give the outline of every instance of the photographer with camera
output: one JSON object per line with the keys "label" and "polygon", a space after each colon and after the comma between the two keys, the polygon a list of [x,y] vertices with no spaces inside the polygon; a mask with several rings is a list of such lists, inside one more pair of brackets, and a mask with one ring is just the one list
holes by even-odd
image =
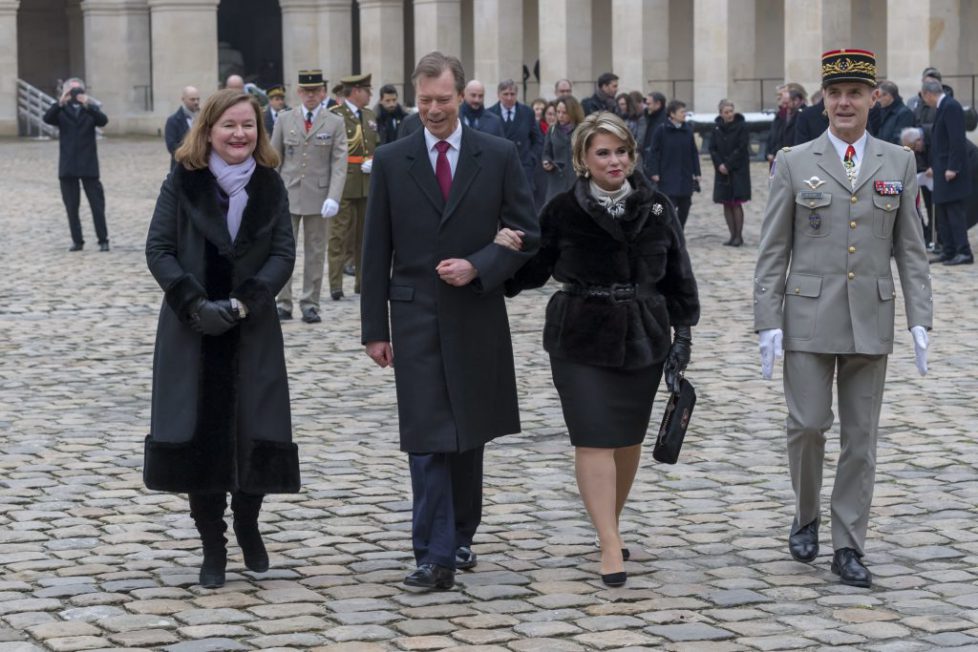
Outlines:
{"label": "photographer with camera", "polygon": [[62,196],[68,216],[69,226],[73,243],[68,251],[79,251],[83,249],[84,243],[79,215],[80,196],[79,181],[83,187],[91,209],[96,232],[101,251],[109,252],[109,242],[105,217],[105,203],[103,187],[99,179],[99,168],[96,147],[96,127],[103,127],[108,123],[108,119],[95,102],[86,93],[84,82],[77,78],[70,78],[63,85],[63,91],[58,101],[50,107],[43,117],[45,123],[59,128],[60,153],[59,164],[59,177]]}

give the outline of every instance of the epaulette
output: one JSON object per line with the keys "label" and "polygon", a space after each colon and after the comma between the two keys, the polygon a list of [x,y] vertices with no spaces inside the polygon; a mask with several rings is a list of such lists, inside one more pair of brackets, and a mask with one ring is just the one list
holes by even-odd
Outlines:
{"label": "epaulette", "polygon": [[912,148],[906,145],[904,145],[903,148],[904,150],[909,151],[913,151]]}
{"label": "epaulette", "polygon": [[791,151],[791,147],[790,146],[786,146],[782,148],[782,151],[787,152]]}

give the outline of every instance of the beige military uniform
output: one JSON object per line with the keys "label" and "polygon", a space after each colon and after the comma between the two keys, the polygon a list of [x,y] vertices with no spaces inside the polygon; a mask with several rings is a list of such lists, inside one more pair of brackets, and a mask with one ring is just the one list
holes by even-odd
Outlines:
{"label": "beige military uniform", "polygon": [[[347,144],[343,121],[324,108],[319,110],[308,133],[305,128],[305,107],[300,106],[280,113],[271,136],[271,144],[281,158],[279,170],[287,189],[294,234],[298,243],[301,224],[304,241],[303,288],[299,308],[319,307],[326,252],[328,221],[321,216],[322,206],[328,197],[340,203],[345,183],[347,170],[346,159]],[[291,312],[292,308],[291,277],[277,297],[278,307]]]}
{"label": "beige military uniform", "polygon": [[787,429],[789,464],[797,501],[793,533],[819,517],[825,434],[835,420],[831,410],[833,376],[837,375],[841,436],[841,451],[831,505],[832,537],[835,549],[849,547],[862,554],[874,487],[876,439],[888,355],[893,349],[896,290],[890,260],[895,258],[909,326],[932,327],[932,302],[929,272],[921,225],[915,206],[917,189],[914,153],[869,136],[853,184],[826,132],[814,141],[781,151],[776,159],[764,221],[754,281],[755,330],[784,329],[784,387],[788,410]]}
{"label": "beige military uniform", "polygon": [[330,292],[342,292],[343,267],[347,259],[348,249],[351,245],[356,272],[354,292],[360,291],[363,232],[370,176],[361,170],[362,163],[372,157],[378,145],[379,139],[375,114],[368,108],[361,109],[359,119],[345,102],[332,107],[330,111],[343,120],[348,146],[347,180],[343,192],[340,213],[333,219],[329,237],[328,258]]}

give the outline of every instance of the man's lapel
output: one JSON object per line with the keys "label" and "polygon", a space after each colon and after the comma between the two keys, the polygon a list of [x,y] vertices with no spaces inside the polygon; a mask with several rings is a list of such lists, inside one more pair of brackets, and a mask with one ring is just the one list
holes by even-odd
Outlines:
{"label": "man's lapel", "polygon": [[467,127],[463,127],[458,163],[453,178],[446,208],[441,216],[443,225],[454,213],[463,197],[481,169],[479,161],[481,150],[471,136],[472,130]]}
{"label": "man's lapel", "polygon": [[873,178],[882,166],[883,152],[877,141],[873,136],[869,135],[864,149],[863,158],[860,164],[859,174],[853,191],[854,195],[868,180]]}
{"label": "man's lapel", "polygon": [[407,156],[409,174],[435,208],[440,215],[444,212],[445,202],[431,166],[423,127],[410,136],[415,141]]}
{"label": "man's lapel", "polygon": [[852,192],[852,187],[845,171],[834,147],[829,139],[827,129],[814,142],[812,146],[812,153],[816,155],[817,165],[834,179],[848,192]]}

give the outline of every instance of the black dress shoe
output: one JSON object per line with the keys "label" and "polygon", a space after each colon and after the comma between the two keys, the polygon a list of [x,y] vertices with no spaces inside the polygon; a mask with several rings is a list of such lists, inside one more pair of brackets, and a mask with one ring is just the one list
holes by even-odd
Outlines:
{"label": "black dress shoe", "polygon": [[68,251],[70,252],[74,252],[83,250],[84,244],[82,243],[73,243],[69,249]]}
{"label": "black dress shoe", "polygon": [[871,574],[861,561],[859,553],[851,548],[842,548],[835,551],[831,567],[832,573],[839,575],[842,583],[847,585],[866,588],[870,588],[872,581]]}
{"label": "black dress shoe", "polygon": [[624,586],[627,580],[627,572],[624,571],[620,572],[601,575],[602,582],[607,586],[614,588]]}
{"label": "black dress shoe", "polygon": [[947,266],[965,265],[969,265],[974,264],[974,260],[973,256],[969,256],[964,254],[959,254],[948,260],[944,261],[943,264]]}
{"label": "black dress shoe", "polygon": [[429,563],[421,565],[405,577],[404,584],[408,586],[430,589],[443,590],[451,589],[454,585],[454,571],[449,568]]}
{"label": "black dress shoe", "polygon": [[951,255],[940,254],[929,258],[929,262],[933,264],[940,263],[944,263],[952,259],[954,257]]}
{"label": "black dress shoe", "polygon": [[345,264],[343,270],[344,275],[351,276],[355,276],[356,272],[355,268],[353,264]]}
{"label": "black dress shoe", "polygon": [[335,291],[331,291],[330,295],[332,300],[337,301],[341,300],[344,296],[344,293],[340,290],[333,290]]}
{"label": "black dress shoe", "polygon": [[281,307],[277,309],[278,318],[282,321],[291,320],[293,317],[291,311],[285,309]]}
{"label": "black dress shoe", "polygon": [[103,242],[99,244],[99,248],[101,252],[106,252],[110,251],[110,247],[108,242]]}
{"label": "black dress shoe", "polygon": [[456,569],[465,570],[473,568],[477,565],[477,555],[467,546],[461,546],[456,549],[455,555]]}
{"label": "black dress shoe", "polygon": [[322,320],[315,307],[309,307],[302,310],[302,321],[306,323],[318,323],[322,321]]}
{"label": "black dress shoe", "polygon": [[818,532],[819,519],[816,519],[793,534],[790,535],[788,544],[790,553],[794,559],[800,562],[812,562],[817,556],[819,551]]}

